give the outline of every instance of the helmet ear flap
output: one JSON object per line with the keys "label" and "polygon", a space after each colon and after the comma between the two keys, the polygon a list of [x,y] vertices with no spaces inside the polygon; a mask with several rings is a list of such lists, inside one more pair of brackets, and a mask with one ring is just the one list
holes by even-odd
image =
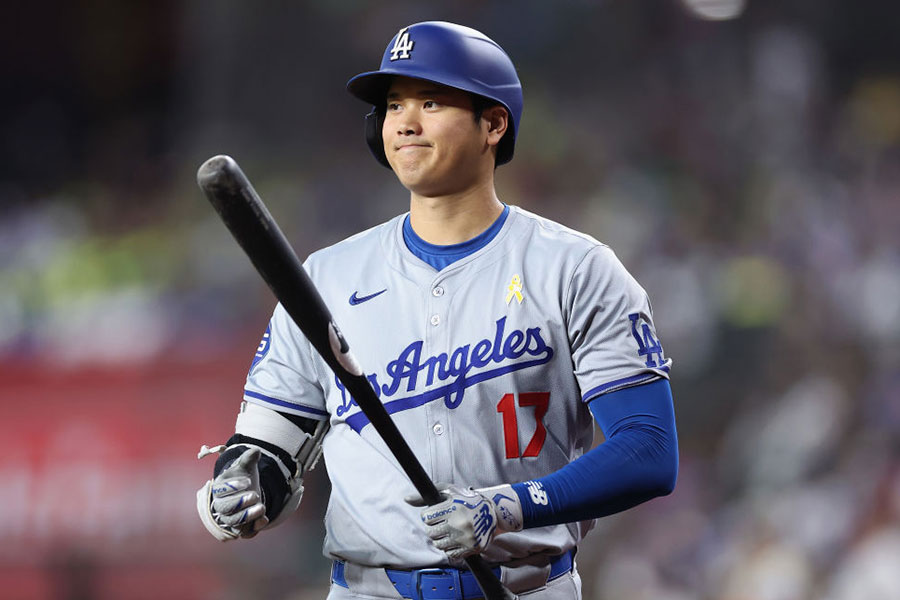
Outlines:
{"label": "helmet ear flap", "polygon": [[365,120],[365,133],[366,141],[370,151],[379,163],[391,170],[390,164],[385,155],[382,134],[382,130],[385,116],[384,111],[374,107],[371,112],[366,115]]}

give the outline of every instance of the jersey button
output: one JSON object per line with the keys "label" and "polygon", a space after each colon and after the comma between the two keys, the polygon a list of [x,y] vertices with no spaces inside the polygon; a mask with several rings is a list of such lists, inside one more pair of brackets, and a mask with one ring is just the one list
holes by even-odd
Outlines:
{"label": "jersey button", "polygon": [[436,423],[433,427],[433,432],[437,435],[442,435],[444,431],[443,425],[439,423]]}
{"label": "jersey button", "polygon": [[433,288],[432,292],[433,296],[437,297],[441,297],[444,293],[444,289],[440,286],[437,286]]}
{"label": "jersey button", "polygon": [[439,315],[435,314],[430,319],[431,325],[435,326],[439,325],[440,321],[441,320]]}

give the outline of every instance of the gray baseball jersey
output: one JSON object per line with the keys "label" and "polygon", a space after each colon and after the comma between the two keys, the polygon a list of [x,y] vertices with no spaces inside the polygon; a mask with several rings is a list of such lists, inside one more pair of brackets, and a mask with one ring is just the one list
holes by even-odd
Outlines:
{"label": "gray baseball jersey", "polygon": [[[491,243],[438,272],[406,248],[402,233],[403,215],[311,255],[305,265],[365,373],[408,443],[434,481],[479,487],[524,481],[549,474],[582,455],[592,445],[592,417],[585,403],[607,392],[667,376],[670,364],[655,336],[648,297],[607,246],[598,241],[513,206],[506,221]],[[325,555],[365,565],[410,568],[446,563],[446,556],[431,545],[421,525],[419,511],[403,501],[416,491],[358,407],[279,304],[256,355],[246,383],[245,400],[297,415],[331,420],[332,426],[324,441],[324,456],[332,486],[326,517]],[[575,546],[593,525],[591,521],[530,529],[497,537],[484,555],[487,562],[506,563],[537,553],[557,555]]]}

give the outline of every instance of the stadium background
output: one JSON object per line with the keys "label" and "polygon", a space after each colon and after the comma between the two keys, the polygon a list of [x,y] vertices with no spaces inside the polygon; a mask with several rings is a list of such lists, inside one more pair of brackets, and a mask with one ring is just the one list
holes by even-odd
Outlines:
{"label": "stadium background", "polygon": [[681,475],[675,494],[601,521],[578,555],[587,600],[708,600],[875,599],[900,597],[900,65],[900,5],[889,0],[748,2],[740,18],[718,22],[694,18],[677,0],[394,2],[355,0],[293,2],[80,0],[7,6],[0,28],[0,125],[0,399],[0,597],[12,599],[315,599],[326,594],[328,563],[319,555],[328,478],[322,467],[311,475],[299,517],[253,540],[223,546],[209,538],[194,514],[194,494],[213,464],[194,460],[200,444],[222,442],[231,430],[244,376],[274,301],[195,187],[194,174],[203,159],[225,151],[238,159],[302,256],[405,210],[406,194],[390,174],[371,159],[362,140],[363,105],[342,91],[349,76],[377,66],[384,44],[402,24],[438,18],[474,25],[504,45],[520,71],[527,101],[515,160],[498,171],[500,198],[578,228],[610,244],[652,295],[661,340],[675,361],[673,377],[681,445]]}

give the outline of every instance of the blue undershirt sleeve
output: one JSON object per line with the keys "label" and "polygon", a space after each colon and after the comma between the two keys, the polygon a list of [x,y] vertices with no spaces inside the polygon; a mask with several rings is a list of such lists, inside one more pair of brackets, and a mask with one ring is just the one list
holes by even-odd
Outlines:
{"label": "blue undershirt sleeve", "polygon": [[655,497],[671,493],[674,488],[678,470],[678,447],[672,394],[668,380],[660,379],[653,382],[620,390],[599,396],[589,402],[589,407],[606,440],[568,465],[542,478],[512,485],[521,500],[525,528],[530,528],[597,518],[625,510]]}

